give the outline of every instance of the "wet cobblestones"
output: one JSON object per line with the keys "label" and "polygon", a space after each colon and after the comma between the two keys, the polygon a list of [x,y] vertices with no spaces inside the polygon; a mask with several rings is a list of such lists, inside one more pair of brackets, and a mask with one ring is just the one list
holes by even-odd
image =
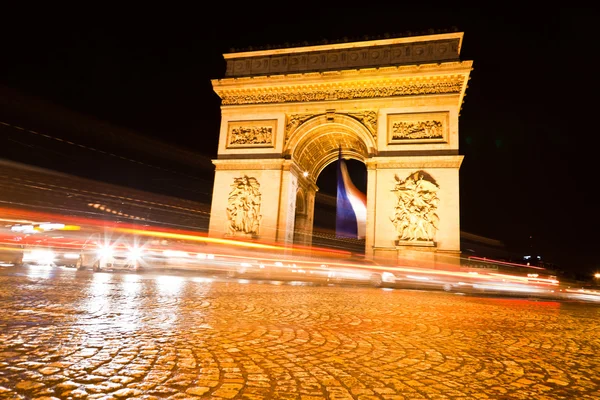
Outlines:
{"label": "wet cobblestones", "polygon": [[0,399],[299,399],[600,399],[600,308],[597,304],[502,298],[479,298],[452,294],[351,287],[245,283],[204,279],[190,276],[106,273],[29,267],[18,269],[0,269]]}

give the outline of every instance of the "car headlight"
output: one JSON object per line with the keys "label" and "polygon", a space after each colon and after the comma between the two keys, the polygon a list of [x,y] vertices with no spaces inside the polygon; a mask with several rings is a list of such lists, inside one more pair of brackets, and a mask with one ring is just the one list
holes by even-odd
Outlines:
{"label": "car headlight", "polygon": [[98,251],[98,255],[101,257],[111,257],[113,253],[113,251],[112,247],[108,246],[102,246]]}
{"label": "car headlight", "polygon": [[63,256],[66,259],[77,259],[79,258],[79,254],[77,253],[64,253]]}
{"label": "car headlight", "polygon": [[134,247],[129,249],[128,255],[130,259],[136,260],[142,257],[143,255],[143,250],[140,248]]}
{"label": "car headlight", "polygon": [[54,261],[55,255],[54,251],[38,250],[32,250],[31,252],[25,253],[23,257],[23,261],[27,262],[28,261],[32,261],[38,263],[51,263]]}

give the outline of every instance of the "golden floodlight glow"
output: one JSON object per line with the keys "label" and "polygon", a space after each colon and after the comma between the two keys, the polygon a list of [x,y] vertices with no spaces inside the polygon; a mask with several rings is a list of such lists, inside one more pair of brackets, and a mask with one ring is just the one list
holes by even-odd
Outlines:
{"label": "golden floodlight glow", "polygon": [[246,242],[242,242],[231,240],[206,237],[186,234],[182,234],[167,232],[160,232],[136,229],[124,228],[116,228],[115,230],[120,232],[134,234],[157,237],[164,237],[174,239],[178,239],[195,241],[237,246],[264,249],[281,249],[280,246],[267,245],[263,244]]}

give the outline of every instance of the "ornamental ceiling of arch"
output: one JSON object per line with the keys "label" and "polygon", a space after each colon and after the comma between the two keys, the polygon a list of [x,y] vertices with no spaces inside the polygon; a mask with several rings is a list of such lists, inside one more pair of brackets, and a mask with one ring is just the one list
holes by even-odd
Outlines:
{"label": "ornamental ceiling of arch", "polygon": [[342,154],[344,158],[352,158],[364,162],[369,157],[369,153],[364,142],[356,136],[347,132],[322,130],[321,132],[306,138],[295,150],[292,155],[292,158],[302,170],[308,172],[309,176],[315,180],[323,169],[328,165],[338,159],[340,146],[342,149]]}
{"label": "ornamental ceiling of arch", "polygon": [[[292,127],[284,151],[304,172],[308,172],[309,176],[315,180],[323,169],[338,158],[340,149],[344,158],[351,158],[364,162],[376,152],[374,127],[366,125],[364,120],[359,119],[346,113],[338,113],[330,110],[325,114],[316,115],[299,123],[297,119],[291,118],[289,122]],[[369,115],[368,111],[359,115]]]}

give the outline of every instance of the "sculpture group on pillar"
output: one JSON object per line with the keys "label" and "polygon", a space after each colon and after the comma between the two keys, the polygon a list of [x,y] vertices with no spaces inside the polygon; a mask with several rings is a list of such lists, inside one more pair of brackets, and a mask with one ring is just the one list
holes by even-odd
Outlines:
{"label": "sculpture group on pillar", "polygon": [[235,178],[228,198],[227,214],[228,222],[227,235],[231,236],[242,235],[256,237],[259,233],[260,222],[263,216],[260,214],[261,200],[260,185],[255,178],[244,175],[243,177]]}
{"label": "sculpture group on pillar", "polygon": [[439,228],[439,218],[436,212],[438,207],[439,201],[437,194],[439,187],[435,181],[430,175],[423,171],[418,171],[410,174],[404,181],[395,175],[396,182],[395,187],[392,191],[396,192],[397,198],[394,216],[390,218],[396,229],[399,241],[410,241],[433,242],[436,232]]}

